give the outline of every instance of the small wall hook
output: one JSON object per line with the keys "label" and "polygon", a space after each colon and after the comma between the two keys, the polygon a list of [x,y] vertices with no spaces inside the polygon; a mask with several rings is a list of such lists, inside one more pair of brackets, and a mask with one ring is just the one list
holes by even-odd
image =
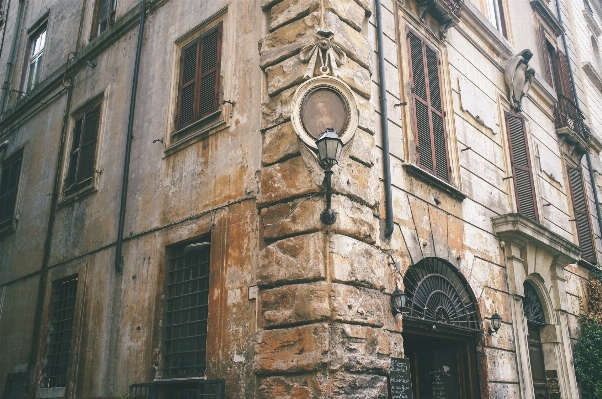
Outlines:
{"label": "small wall hook", "polygon": [[161,138],[157,139],[153,140],[152,144],[153,143],[159,142],[163,143],[163,140],[164,139]]}
{"label": "small wall hook", "polygon": [[92,68],[92,69],[96,68],[97,64],[95,63],[90,62],[92,61],[86,61],[86,65]]}

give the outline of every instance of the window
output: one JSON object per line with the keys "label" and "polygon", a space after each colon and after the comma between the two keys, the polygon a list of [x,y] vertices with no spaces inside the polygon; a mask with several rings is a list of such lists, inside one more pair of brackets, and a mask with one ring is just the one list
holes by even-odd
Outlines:
{"label": "window", "polygon": [[222,25],[221,23],[182,48],[180,60],[180,73],[176,122],[176,129],[181,129],[218,111],[219,106],[220,73],[221,51]]}
{"label": "window", "polygon": [[529,361],[531,368],[531,373],[535,395],[536,399],[548,397],[547,386],[547,380],[545,366],[545,358],[540,333],[541,327],[546,326],[545,316],[543,311],[543,307],[535,290],[530,283],[524,282],[524,292],[523,307],[525,318],[527,319],[528,333],[527,337],[529,353]]}
{"label": "window", "polygon": [[27,93],[31,91],[39,81],[40,72],[46,40],[46,24],[43,24],[43,26],[30,36],[29,42],[28,59],[26,67],[27,67],[23,92]]}
{"label": "window", "polygon": [[164,373],[166,378],[180,378],[204,376],[206,368],[206,344],[209,289],[209,261],[210,247],[208,243],[197,243],[179,247],[174,250],[167,272],[166,299],[165,344]]}
{"label": "window", "polygon": [[112,25],[115,19],[116,3],[117,0],[97,0],[95,5],[92,25],[90,39],[91,40],[95,38],[103,32],[110,26]]}
{"label": "window", "polygon": [[498,31],[500,31],[506,39],[508,38],[505,19],[504,10],[502,0],[487,0],[488,18],[492,25],[494,25]]}
{"label": "window", "polygon": [[440,65],[438,52],[410,30],[407,35],[409,54],[412,91],[412,116],[414,128],[417,152],[417,165],[445,181],[451,181],[451,172],[448,155],[447,136],[445,126],[441,84],[440,83]]}
{"label": "window", "polygon": [[48,344],[42,388],[65,387],[67,383],[67,378],[70,359],[71,345],[78,278],[77,276],[60,281],[54,283],[52,298],[51,322],[48,340]]}
{"label": "window", "polygon": [[596,264],[596,253],[593,240],[592,228],[590,222],[590,216],[587,197],[582,175],[582,170],[580,165],[574,165],[567,160],[567,174],[569,182],[570,191],[573,207],[574,216],[579,244],[582,251],[581,257],[590,263]]}
{"label": "window", "polygon": [[2,173],[0,177],[0,225],[13,220],[18,190],[19,180],[21,167],[22,157],[20,154],[18,157],[6,163],[2,168]]}
{"label": "window", "polygon": [[70,156],[70,160],[65,185],[65,194],[68,195],[75,193],[88,186],[92,185],[95,169],[96,146],[99,127],[99,123],[101,106],[97,105],[76,119],[74,129]]}
{"label": "window", "polygon": [[510,154],[515,195],[518,213],[534,221],[538,221],[538,215],[537,206],[531,162],[529,152],[527,134],[523,117],[506,111],[505,115],[507,127]]}
{"label": "window", "polygon": [[557,80],[558,76],[557,59],[556,50],[555,46],[551,43],[546,34],[546,30],[541,25],[540,30],[541,48],[543,56],[544,71],[543,72],[546,80],[553,88],[557,89],[558,85]]}

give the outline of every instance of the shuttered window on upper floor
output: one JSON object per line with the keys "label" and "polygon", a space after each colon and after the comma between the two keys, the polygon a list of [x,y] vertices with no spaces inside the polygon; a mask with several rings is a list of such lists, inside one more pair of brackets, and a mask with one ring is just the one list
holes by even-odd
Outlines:
{"label": "shuttered window on upper floor", "polygon": [[18,157],[4,165],[2,168],[2,173],[0,176],[0,224],[9,220],[13,219],[15,210],[21,167],[22,157],[18,155]]}
{"label": "shuttered window on upper floor", "polygon": [[534,221],[539,221],[532,168],[529,151],[528,141],[524,118],[506,111],[505,116],[506,121],[512,170],[512,176],[518,213]]}
{"label": "shuttered window on upper floor", "polygon": [[582,175],[582,170],[580,166],[574,166],[567,162],[567,173],[573,207],[575,221],[579,244],[582,251],[581,257],[592,264],[596,264],[596,253],[594,244],[587,197]]}
{"label": "shuttered window on upper floor", "polygon": [[219,110],[220,69],[221,55],[222,25],[221,23],[182,48],[180,59],[180,73],[176,122],[176,129],[183,128],[214,113]]}
{"label": "shuttered window on upper floor", "polygon": [[447,136],[445,127],[439,52],[411,31],[408,31],[407,38],[409,52],[412,94],[412,113],[416,144],[417,162],[420,167],[446,181],[451,181],[451,173],[449,161]]}
{"label": "shuttered window on upper floor", "polygon": [[75,122],[68,169],[65,185],[65,194],[70,195],[92,184],[95,171],[96,149],[100,119],[101,106],[99,104],[78,118]]}

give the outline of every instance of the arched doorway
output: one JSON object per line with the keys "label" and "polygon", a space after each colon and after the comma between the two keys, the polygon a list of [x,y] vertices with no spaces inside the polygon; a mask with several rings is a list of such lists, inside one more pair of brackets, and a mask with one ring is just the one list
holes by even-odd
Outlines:
{"label": "arched doorway", "polygon": [[481,330],[475,297],[464,279],[454,266],[444,260],[436,258],[426,258],[410,268],[404,277],[404,287],[407,299],[403,314],[403,332],[405,356],[410,359],[413,395],[414,399],[475,399],[479,398],[476,356],[475,350],[477,337]]}
{"label": "arched doorway", "polygon": [[545,367],[543,347],[540,334],[541,328],[545,326],[546,322],[543,307],[535,289],[529,282],[524,282],[524,297],[523,304],[524,314],[527,320],[528,331],[528,335],[527,339],[528,343],[530,364],[535,397],[537,399],[548,399],[547,379]]}

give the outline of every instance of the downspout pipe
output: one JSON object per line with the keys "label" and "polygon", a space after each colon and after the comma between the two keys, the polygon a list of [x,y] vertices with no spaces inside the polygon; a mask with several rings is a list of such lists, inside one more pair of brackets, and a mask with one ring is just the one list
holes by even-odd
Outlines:
{"label": "downspout pipe", "polygon": [[129,179],[129,173],[133,135],[133,128],[135,113],[136,100],[139,72],[141,53],[143,39],[146,10],[146,0],[141,0],[141,4],[139,28],[139,32],[137,44],[131,95],[129,116],[127,132],[125,157],[122,184],[120,208],[118,227],[118,234],[116,246],[115,265],[115,269],[117,273],[121,273],[123,269],[123,264],[122,255],[124,228],[127,200],[127,194]]}
{"label": "downspout pipe", "polygon": [[[598,221],[599,230],[602,235],[602,217],[599,200],[597,187],[595,182],[595,178],[591,159],[591,155],[588,149],[585,154],[588,167],[590,180],[596,208],[596,213]],[[569,50],[567,42],[566,35],[563,30],[562,36],[563,44],[565,50],[571,83],[575,99],[576,106],[580,109],[580,105],[575,82]],[[560,7],[560,0],[556,0],[556,9],[559,22],[561,26],[563,25]]]}
{"label": "downspout pipe", "polygon": [[10,83],[12,79],[15,67],[15,61],[17,52],[18,42],[20,36],[21,30],[21,26],[23,21],[25,5],[25,0],[19,0],[19,7],[17,16],[17,20],[13,37],[13,40],[9,57],[9,61],[7,65],[7,70],[5,76],[5,80],[2,86],[2,97],[0,103],[0,114],[4,112],[7,97],[10,92]]}
{"label": "downspout pipe", "polygon": [[391,171],[390,162],[389,139],[388,129],[387,94],[386,85],[385,68],[382,20],[382,11],[381,0],[375,0],[375,13],[377,36],[377,46],[379,83],[380,89],[379,93],[380,107],[380,113],[383,159],[383,169],[384,173],[386,225],[384,234],[387,238],[391,236],[394,230],[392,200]]}

